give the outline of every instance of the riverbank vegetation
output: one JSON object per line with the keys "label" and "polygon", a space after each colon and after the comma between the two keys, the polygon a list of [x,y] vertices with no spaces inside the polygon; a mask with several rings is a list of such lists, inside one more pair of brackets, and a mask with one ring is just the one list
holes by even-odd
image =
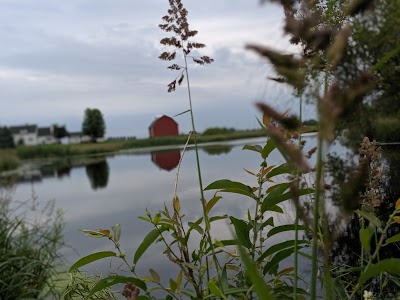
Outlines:
{"label": "riverbank vegetation", "polygon": [[[67,145],[60,144],[29,146],[17,146],[14,150],[13,148],[5,149],[0,149],[0,171],[5,171],[15,169],[21,164],[23,160],[32,159],[65,158],[76,156],[105,155],[118,152],[122,150],[137,149],[162,146],[181,146],[185,144],[188,139],[189,135],[180,135],[178,136],[173,136],[138,139],[131,139],[124,141],[110,141],[94,143],[87,143]],[[260,130],[235,131],[227,131],[223,129],[212,128],[211,134],[204,133],[197,136],[197,143],[219,142],[264,136],[264,132]],[[194,139],[192,135],[189,140],[189,144],[194,144]],[[311,127],[306,130],[313,130]]]}
{"label": "riverbank vegetation", "polygon": [[54,299],[60,299],[62,290],[57,282],[57,276],[61,262],[60,250],[63,244],[62,227],[63,229],[62,215],[58,212],[54,210],[54,206],[51,202],[41,210],[42,216],[47,216],[47,219],[35,220],[29,220],[29,207],[34,207],[38,208],[36,200],[34,197],[31,201],[17,204],[12,202],[11,197],[2,189],[0,192],[0,298],[4,300],[25,299],[44,299],[47,297]]}

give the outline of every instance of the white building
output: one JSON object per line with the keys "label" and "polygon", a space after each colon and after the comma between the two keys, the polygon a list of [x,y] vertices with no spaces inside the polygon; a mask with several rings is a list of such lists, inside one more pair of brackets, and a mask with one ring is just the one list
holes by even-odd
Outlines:
{"label": "white building", "polygon": [[30,125],[26,124],[28,125],[18,126],[13,126],[9,128],[13,136],[15,146],[16,145],[37,145],[38,143],[38,137],[37,133],[38,129],[37,125]]}
{"label": "white building", "polygon": [[25,145],[29,146],[45,144],[53,144],[60,143],[60,141],[57,137],[57,135],[60,137],[65,136],[67,133],[64,126],[60,127],[56,125],[53,125],[49,127],[40,127],[40,129],[37,125],[28,124],[20,126],[13,126],[9,127],[13,137],[15,145]]}

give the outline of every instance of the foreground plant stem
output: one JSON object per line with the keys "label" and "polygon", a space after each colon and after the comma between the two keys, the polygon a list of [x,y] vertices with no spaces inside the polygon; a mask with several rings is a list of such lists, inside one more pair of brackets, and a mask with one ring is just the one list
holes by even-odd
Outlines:
{"label": "foreground plant stem", "polygon": [[[211,249],[214,262],[216,268],[218,281],[220,285],[221,290],[223,293],[223,288],[220,281],[220,267],[215,252],[212,242],[210,231],[210,223],[206,209],[205,199],[203,189],[202,177],[201,172],[200,161],[198,152],[197,135],[194,119],[193,109],[192,105],[190,84],[188,68],[186,53],[183,53],[185,64],[185,69],[187,86],[188,92],[189,104],[191,119],[195,151],[197,168],[199,184],[203,213],[205,224],[205,230],[207,238],[209,244]],[[206,253],[207,277],[207,281],[210,281],[209,266],[207,254]]]}
{"label": "foreground plant stem", "polygon": [[[298,234],[299,216],[298,209],[296,209],[295,212],[295,231],[294,252],[294,276],[295,274],[294,281],[294,300],[297,300],[298,277],[298,238],[299,240]],[[299,120],[302,125],[302,114],[303,94],[301,90],[300,92],[299,115]],[[296,175],[297,187],[300,188],[300,175],[297,173]],[[302,137],[300,131],[299,138],[299,146],[301,145]]]}

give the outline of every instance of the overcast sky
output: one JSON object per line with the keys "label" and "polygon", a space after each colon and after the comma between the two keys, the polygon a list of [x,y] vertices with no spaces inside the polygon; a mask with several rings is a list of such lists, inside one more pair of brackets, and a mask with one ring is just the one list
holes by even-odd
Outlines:
{"label": "overcast sky", "polygon": [[[168,0],[0,0],[0,104],[0,125],[10,126],[30,123],[46,126],[54,123],[65,124],[69,131],[80,131],[85,108],[97,108],[101,110],[106,122],[106,136],[128,136],[147,137],[148,127],[156,115],[175,115],[188,109],[187,92],[182,86],[173,93],[167,93],[167,84],[178,75],[167,69],[168,64],[158,59],[159,54],[165,50],[158,41],[167,35],[157,27],[168,8]],[[203,67],[194,65],[189,67],[191,79],[194,110],[198,132],[215,125],[243,129],[257,127],[256,117],[258,113],[254,106],[255,100],[263,100],[281,109],[291,108],[294,114],[298,105],[293,99],[291,89],[264,79],[273,74],[267,62],[244,49],[244,45],[252,42],[261,43],[293,54],[298,50],[289,44],[282,33],[283,11],[279,6],[271,4],[260,6],[258,0],[182,0],[189,12],[188,19],[192,30],[200,31],[194,40],[208,45],[200,52],[215,59],[214,64]],[[189,114],[176,117],[182,133],[190,129]]]}

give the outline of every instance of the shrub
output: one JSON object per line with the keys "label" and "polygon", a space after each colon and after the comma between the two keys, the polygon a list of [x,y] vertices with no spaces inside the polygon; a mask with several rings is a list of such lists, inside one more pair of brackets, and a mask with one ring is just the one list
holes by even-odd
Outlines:
{"label": "shrub", "polygon": [[212,128],[207,128],[203,133],[203,135],[219,135],[232,133],[236,131],[234,128],[229,128],[221,127],[223,128],[217,127],[210,127]]}
{"label": "shrub", "polygon": [[380,142],[399,142],[400,140],[400,120],[396,118],[391,118],[387,117],[389,118],[380,118],[375,121],[374,127],[375,138]]}

